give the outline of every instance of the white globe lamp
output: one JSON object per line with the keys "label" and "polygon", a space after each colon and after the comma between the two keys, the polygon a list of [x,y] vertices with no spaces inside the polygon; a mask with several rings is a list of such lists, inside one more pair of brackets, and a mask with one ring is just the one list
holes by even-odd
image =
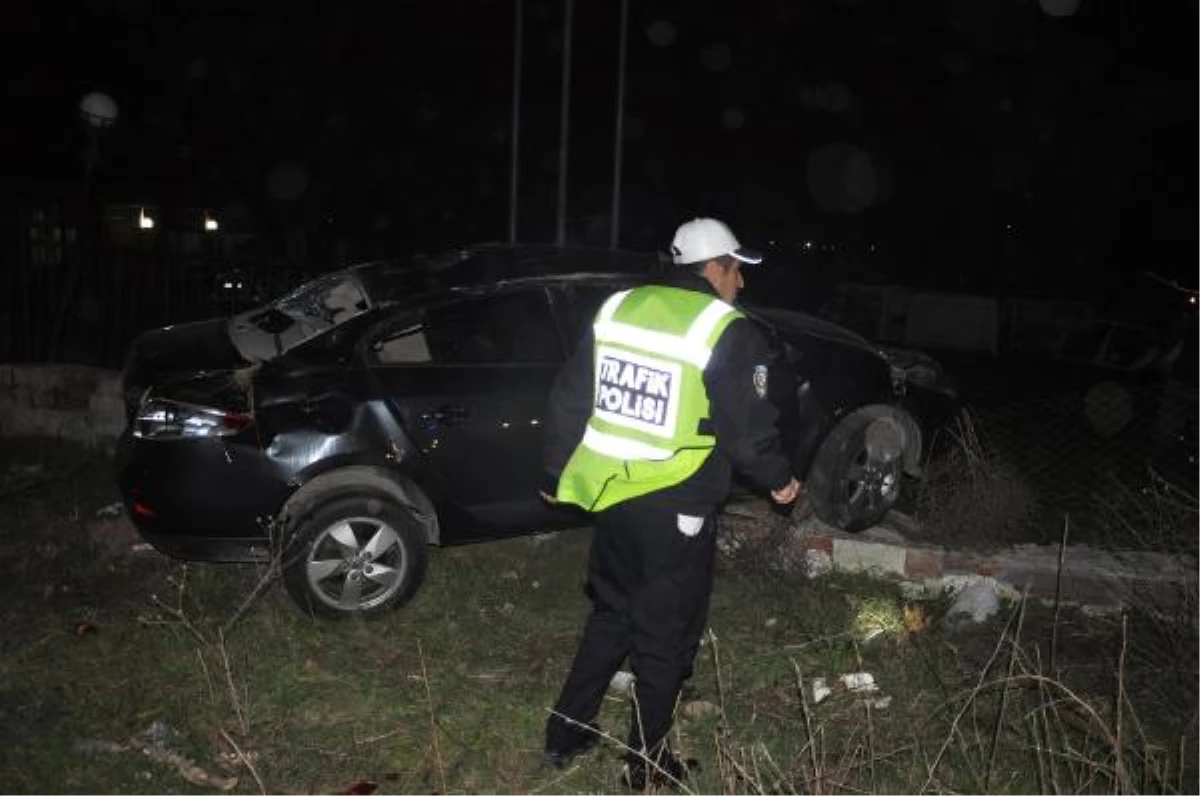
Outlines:
{"label": "white globe lamp", "polygon": [[112,126],[116,122],[119,112],[117,104],[111,96],[100,92],[92,92],[85,95],[81,100],[79,106],[79,115],[89,127],[96,129],[105,129]]}

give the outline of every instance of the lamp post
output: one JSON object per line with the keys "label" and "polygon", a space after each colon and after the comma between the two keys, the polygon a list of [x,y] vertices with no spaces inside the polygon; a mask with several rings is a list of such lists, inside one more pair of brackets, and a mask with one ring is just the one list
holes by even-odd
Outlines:
{"label": "lamp post", "polygon": [[625,91],[626,85],[627,35],[629,8],[629,0],[621,0],[619,31],[616,108],[614,138],[613,183],[610,216],[610,249],[617,249],[619,240],[621,187],[623,149]]}
{"label": "lamp post", "polygon": [[564,0],[563,50],[561,85],[560,137],[558,168],[556,231],[555,241],[559,247],[565,244],[566,234],[569,139],[570,99],[570,78],[572,49],[574,0]]}
{"label": "lamp post", "polygon": [[511,123],[510,182],[508,237],[510,243],[516,243],[517,232],[519,190],[519,150],[521,95],[521,84],[523,49],[523,0],[515,0],[514,27],[514,51]]}
{"label": "lamp post", "polygon": [[110,96],[101,92],[90,92],[82,97],[78,106],[78,117],[83,123],[87,141],[83,152],[84,172],[81,188],[78,244],[74,256],[70,258],[64,286],[60,294],[60,302],[50,340],[53,355],[58,356],[65,324],[66,315],[74,301],[83,259],[90,258],[93,239],[91,197],[94,172],[99,160],[99,143],[101,135],[115,124],[119,115],[118,103]]}
{"label": "lamp post", "polygon": [[85,193],[90,184],[92,174],[99,157],[99,137],[102,132],[112,127],[116,123],[119,113],[118,105],[109,95],[99,92],[90,92],[82,98],[79,105],[79,117],[84,123],[88,139],[87,146],[84,153],[85,169]]}

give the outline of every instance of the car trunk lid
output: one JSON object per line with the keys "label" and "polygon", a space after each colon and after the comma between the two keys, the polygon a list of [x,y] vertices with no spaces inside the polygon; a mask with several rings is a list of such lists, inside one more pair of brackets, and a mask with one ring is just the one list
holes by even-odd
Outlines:
{"label": "car trunk lid", "polygon": [[227,332],[227,319],[220,318],[155,329],[144,333],[133,341],[122,375],[122,385],[127,417],[132,418],[146,390],[152,385],[159,388],[188,383],[204,384],[209,377],[218,376],[216,382],[230,384],[232,372],[243,370],[251,365],[233,345]]}

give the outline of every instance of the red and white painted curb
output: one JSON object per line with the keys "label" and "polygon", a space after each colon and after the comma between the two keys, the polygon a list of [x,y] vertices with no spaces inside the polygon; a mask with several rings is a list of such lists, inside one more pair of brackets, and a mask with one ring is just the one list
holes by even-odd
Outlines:
{"label": "red and white painted curb", "polygon": [[[919,536],[919,525],[901,513],[891,512],[882,525],[854,534],[844,533],[809,515],[790,525],[790,541],[802,551],[803,569],[807,577],[818,577],[833,572],[862,572],[901,579],[908,587],[931,592],[957,590],[981,579],[992,580],[1003,596],[1016,598],[1023,594],[1039,599],[1057,599],[1086,605],[1116,607],[1131,598],[1173,600],[1190,595],[1194,600],[1197,590],[1197,558],[1193,555],[1177,555],[1147,551],[1110,551],[1090,547],[1023,544],[992,550],[957,549],[911,541],[905,536]],[[768,507],[743,506],[730,513],[747,518],[764,517]]]}

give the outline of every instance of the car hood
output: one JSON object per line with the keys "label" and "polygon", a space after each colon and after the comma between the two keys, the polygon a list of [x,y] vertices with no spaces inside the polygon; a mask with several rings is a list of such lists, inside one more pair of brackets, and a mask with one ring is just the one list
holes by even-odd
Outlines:
{"label": "car hood", "polygon": [[746,313],[768,323],[786,334],[814,337],[869,353],[885,362],[890,370],[894,379],[935,389],[952,394],[956,390],[937,360],[921,352],[874,343],[851,330],[832,322],[796,311],[761,307],[748,307]]}
{"label": "car hood", "polygon": [[851,330],[826,320],[792,310],[758,306],[744,307],[746,314],[764,321],[786,333],[813,336],[844,345],[853,347],[886,359],[884,352],[865,338]]}

